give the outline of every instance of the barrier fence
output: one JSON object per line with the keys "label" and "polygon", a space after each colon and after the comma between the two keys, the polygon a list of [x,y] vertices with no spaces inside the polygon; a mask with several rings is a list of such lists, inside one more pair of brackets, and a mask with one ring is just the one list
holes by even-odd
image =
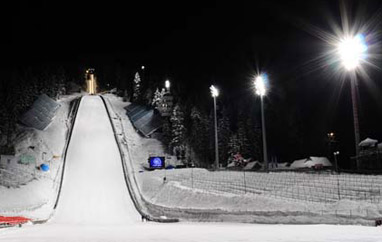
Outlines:
{"label": "barrier fence", "polygon": [[[381,199],[382,181],[382,176],[372,175],[346,174],[337,174],[328,172],[312,173],[295,172],[291,171],[287,172],[272,172],[268,173],[258,172],[230,171],[217,171],[213,172],[203,169],[192,168],[188,169],[181,169],[174,171],[161,171],[168,181],[176,181],[182,186],[196,189],[200,192],[212,193],[247,194],[255,194],[301,201],[325,203],[333,203],[344,199],[356,201],[363,201],[373,203],[380,203]],[[143,175],[150,176],[150,172]]]}

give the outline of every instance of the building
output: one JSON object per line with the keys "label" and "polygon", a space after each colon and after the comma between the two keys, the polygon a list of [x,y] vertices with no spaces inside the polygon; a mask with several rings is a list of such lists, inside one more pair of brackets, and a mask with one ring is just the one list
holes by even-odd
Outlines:
{"label": "building", "polygon": [[97,92],[97,84],[94,69],[90,68],[86,70],[85,78],[86,82],[86,91],[90,94],[96,94]]}

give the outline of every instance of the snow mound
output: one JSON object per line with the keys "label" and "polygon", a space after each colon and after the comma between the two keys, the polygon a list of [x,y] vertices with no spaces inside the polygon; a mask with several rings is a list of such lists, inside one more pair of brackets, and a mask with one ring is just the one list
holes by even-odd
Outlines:
{"label": "snow mound", "polygon": [[247,170],[254,170],[262,168],[262,164],[258,161],[253,161],[248,163],[247,163],[245,167],[242,169]]}
{"label": "snow mound", "polygon": [[331,162],[325,157],[315,157],[311,156],[311,157],[304,159],[295,160],[290,166],[292,168],[310,168],[319,165],[321,165],[325,167],[332,166]]}

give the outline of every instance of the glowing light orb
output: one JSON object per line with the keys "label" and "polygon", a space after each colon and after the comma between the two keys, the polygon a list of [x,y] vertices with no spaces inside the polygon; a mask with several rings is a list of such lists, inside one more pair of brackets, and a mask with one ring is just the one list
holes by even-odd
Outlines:
{"label": "glowing light orb", "polygon": [[165,86],[168,90],[170,87],[170,82],[171,81],[167,80],[165,82]]}
{"label": "glowing light orb", "polygon": [[217,88],[212,85],[211,86],[210,88],[211,94],[213,97],[217,97],[219,94],[219,92]]}
{"label": "glowing light orb", "polygon": [[366,53],[368,48],[364,39],[363,35],[359,34],[355,36],[343,38],[338,45],[337,50],[342,62],[342,63],[346,70],[353,70],[357,68],[362,60],[366,59]]}
{"label": "glowing light orb", "polygon": [[266,90],[264,76],[262,75],[258,75],[255,80],[254,85],[255,83],[256,93],[257,95],[264,96],[266,94]]}

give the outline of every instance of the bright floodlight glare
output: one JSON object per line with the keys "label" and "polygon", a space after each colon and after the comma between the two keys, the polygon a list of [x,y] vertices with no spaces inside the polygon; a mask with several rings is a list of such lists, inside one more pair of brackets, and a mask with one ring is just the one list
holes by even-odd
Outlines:
{"label": "bright floodlight glare", "polygon": [[338,52],[340,56],[343,65],[344,65],[345,69],[350,70],[356,69],[359,65],[361,60],[365,59],[366,56],[367,46],[362,35],[359,34],[353,37],[346,37],[342,39],[338,45]]}
{"label": "bright floodlight glare", "polygon": [[219,94],[219,92],[217,88],[215,88],[212,84],[210,88],[211,94],[213,97],[217,97]]}
{"label": "bright floodlight glare", "polygon": [[165,81],[165,86],[167,89],[170,88],[170,81],[168,80]]}
{"label": "bright floodlight glare", "polygon": [[145,66],[141,66],[141,69],[144,70],[145,68]]}
{"label": "bright floodlight glare", "polygon": [[256,94],[262,96],[264,96],[266,92],[266,90],[263,76],[261,75],[260,75],[256,77],[255,82]]}

